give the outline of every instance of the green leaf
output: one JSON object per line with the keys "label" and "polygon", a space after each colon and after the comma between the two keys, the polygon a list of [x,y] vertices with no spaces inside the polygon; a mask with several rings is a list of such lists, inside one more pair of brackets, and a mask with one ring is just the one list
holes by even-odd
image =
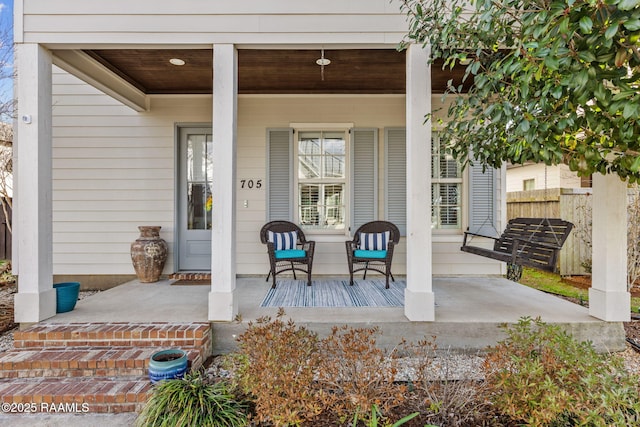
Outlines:
{"label": "green leaf", "polygon": [[623,23],[623,25],[627,30],[631,31],[635,31],[640,30],[640,18],[633,18]]}
{"label": "green leaf", "polygon": [[636,7],[640,4],[640,0],[621,0],[618,4],[618,9],[625,11],[634,9]]}
{"label": "green leaf", "polygon": [[632,171],[635,172],[639,172],[640,170],[640,156],[637,156],[634,161],[632,165],[628,168]]}
{"label": "green leaf", "polygon": [[593,25],[593,23],[590,17],[588,16],[584,16],[580,19],[579,24],[582,33],[586,35],[591,33]]}
{"label": "green leaf", "polygon": [[557,58],[553,56],[547,56],[544,61],[546,67],[550,69],[555,71],[558,70],[559,66],[559,62]]}
{"label": "green leaf", "polygon": [[638,104],[632,103],[628,103],[624,106],[623,113],[623,118],[628,119],[633,116],[637,116],[638,114]]}
{"label": "green leaf", "polygon": [[559,32],[562,34],[566,34],[569,33],[569,18],[565,17],[560,22],[559,28]]}
{"label": "green leaf", "polygon": [[613,39],[613,37],[617,34],[619,25],[616,23],[615,25],[611,25],[605,32],[605,38],[609,40]]}
{"label": "green leaf", "polygon": [[589,63],[594,62],[596,59],[595,55],[590,51],[581,51],[578,53],[578,57],[582,60]]}

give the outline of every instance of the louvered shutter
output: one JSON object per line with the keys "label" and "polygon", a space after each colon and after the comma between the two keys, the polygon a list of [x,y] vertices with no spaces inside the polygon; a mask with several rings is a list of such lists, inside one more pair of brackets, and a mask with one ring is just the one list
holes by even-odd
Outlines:
{"label": "louvered shutter", "polygon": [[483,173],[483,165],[476,162],[473,166],[470,166],[469,175],[469,231],[480,234],[490,236],[495,236],[499,234],[497,230],[495,194],[497,171],[489,166]]}
{"label": "louvered shutter", "polygon": [[406,235],[406,225],[407,221],[406,206],[407,202],[406,181],[406,132],[405,128],[387,128],[385,131],[385,216],[387,220],[393,223],[399,228],[401,235]]}
{"label": "louvered shutter", "polygon": [[351,227],[352,233],[356,231],[358,227],[367,222],[377,219],[378,193],[378,129],[360,129],[356,128],[351,130],[351,186],[350,190],[351,198]]}
{"label": "louvered shutter", "polygon": [[293,129],[287,128],[282,129],[267,129],[267,198],[266,202],[267,206],[267,221],[278,220],[284,220],[293,221],[292,171]]}

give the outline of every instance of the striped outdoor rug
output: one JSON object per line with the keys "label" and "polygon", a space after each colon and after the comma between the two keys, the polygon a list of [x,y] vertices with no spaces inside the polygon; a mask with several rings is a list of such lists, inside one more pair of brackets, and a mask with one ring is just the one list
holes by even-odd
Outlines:
{"label": "striped outdoor rug", "polygon": [[307,286],[305,280],[278,280],[276,289],[270,289],[262,302],[260,307],[400,307],[404,305],[404,291],[406,287],[405,280],[390,281],[390,289],[385,289],[385,279],[374,279],[370,280],[354,280],[354,285],[350,286],[348,280],[324,280],[312,281],[312,286]]}

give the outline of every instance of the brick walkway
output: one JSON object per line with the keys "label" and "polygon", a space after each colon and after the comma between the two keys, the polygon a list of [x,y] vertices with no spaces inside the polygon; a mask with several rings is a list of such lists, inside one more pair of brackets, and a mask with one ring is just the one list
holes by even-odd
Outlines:
{"label": "brick walkway", "polygon": [[39,410],[55,405],[67,405],[65,409],[78,412],[95,413],[137,412],[147,398],[152,387],[147,376],[147,369],[150,356],[159,349],[180,348],[187,351],[191,368],[198,369],[211,354],[211,331],[209,323],[99,323],[37,324],[23,331],[16,331],[14,349],[0,355],[0,393],[2,403],[15,404],[16,409],[24,408],[27,403]]}

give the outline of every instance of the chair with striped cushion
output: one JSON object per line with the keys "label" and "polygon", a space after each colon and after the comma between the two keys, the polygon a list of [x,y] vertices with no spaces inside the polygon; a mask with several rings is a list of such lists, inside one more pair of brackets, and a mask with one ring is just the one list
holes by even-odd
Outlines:
{"label": "chair with striped cushion", "polygon": [[374,221],[361,225],[354,234],[354,240],[346,242],[346,247],[350,278],[350,284],[353,285],[353,272],[364,271],[363,279],[366,279],[367,270],[373,270],[386,276],[386,288],[389,288],[389,276],[394,282],[395,280],[391,272],[392,257],[395,245],[399,243],[400,235],[399,228],[392,223],[385,221]]}
{"label": "chair with striped cushion", "polygon": [[276,288],[276,275],[286,271],[292,271],[295,280],[296,278],[296,271],[301,271],[307,274],[307,285],[311,287],[311,275],[313,258],[315,246],[315,241],[307,241],[303,232],[296,224],[286,221],[272,221],[264,225],[260,232],[260,238],[262,243],[267,245],[267,251],[269,256],[270,266],[270,271],[267,277],[267,282],[271,276],[273,281],[272,288]]}

